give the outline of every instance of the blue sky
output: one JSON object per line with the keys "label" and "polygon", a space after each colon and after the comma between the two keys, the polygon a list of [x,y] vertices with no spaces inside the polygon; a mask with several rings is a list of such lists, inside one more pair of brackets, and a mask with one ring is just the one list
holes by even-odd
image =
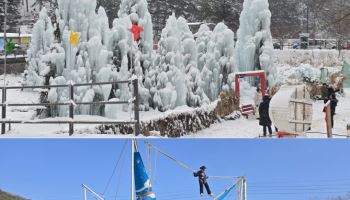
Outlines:
{"label": "blue sky", "polygon": [[[324,199],[331,196],[346,195],[350,190],[350,160],[349,156],[350,148],[350,141],[344,140],[258,140],[206,139],[153,139],[148,141],[195,169],[202,165],[207,165],[207,175],[217,176],[221,175],[234,176],[243,175],[247,176],[248,200],[313,200],[317,197]],[[108,199],[115,199],[116,193],[119,200],[130,199],[130,140],[114,139],[35,139],[27,140],[13,139],[1,139],[0,144],[0,189],[8,191],[35,200],[75,200],[84,199],[80,184],[85,183]],[[190,172],[168,159],[152,151],[150,160],[153,186],[159,200],[182,199],[210,199],[208,198],[199,198],[197,181]],[[209,183],[214,193],[218,194],[231,184],[232,180],[211,179]],[[146,148],[141,139],[137,142],[147,167],[147,161]],[[106,188],[124,144],[126,148],[107,189]],[[235,199],[232,193],[230,200]]]}

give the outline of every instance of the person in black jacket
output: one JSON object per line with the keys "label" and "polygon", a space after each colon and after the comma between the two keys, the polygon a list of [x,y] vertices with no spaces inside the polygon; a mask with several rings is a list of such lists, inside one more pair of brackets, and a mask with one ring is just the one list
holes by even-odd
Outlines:
{"label": "person in black jacket", "polygon": [[193,172],[194,177],[198,177],[200,189],[200,195],[202,196],[204,195],[203,190],[203,185],[204,185],[208,194],[208,195],[213,196],[213,195],[210,189],[207,181],[208,177],[209,176],[206,176],[205,172],[206,168],[205,166],[201,166],[199,171],[197,172]]}
{"label": "person in black jacket", "polygon": [[334,125],[334,117],[336,110],[337,105],[338,103],[338,99],[337,101],[336,96],[334,92],[329,98],[331,102],[330,104],[331,112],[331,124],[333,129]]}
{"label": "person in black jacket", "polygon": [[259,121],[259,125],[263,126],[263,133],[265,137],[267,133],[266,134],[267,129],[266,131],[267,127],[270,135],[270,136],[272,135],[272,131],[271,126],[272,123],[269,115],[269,111],[270,97],[267,95],[266,94],[263,98],[263,102],[260,104],[259,109],[259,113],[260,117]]}

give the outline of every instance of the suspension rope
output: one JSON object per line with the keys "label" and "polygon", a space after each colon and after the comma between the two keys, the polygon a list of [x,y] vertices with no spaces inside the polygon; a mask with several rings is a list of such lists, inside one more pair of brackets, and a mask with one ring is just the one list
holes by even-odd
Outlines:
{"label": "suspension rope", "polygon": [[239,179],[243,177],[241,176],[208,176],[209,178],[214,179]]}
{"label": "suspension rope", "polygon": [[[144,141],[148,149],[152,148],[157,152],[172,160],[181,166],[189,171],[193,172],[197,172],[196,171],[189,167],[189,166],[173,157],[166,153],[162,151],[158,148],[150,143],[146,141]],[[237,179],[234,184],[233,184],[225,189],[225,191],[221,193],[216,197],[213,199],[216,200],[226,192],[232,189],[233,188],[244,179],[244,176],[209,176],[209,178],[226,179]]]}
{"label": "suspension rope", "polygon": [[156,147],[146,141],[145,140],[145,144],[154,149],[163,155],[177,163],[184,168],[192,172],[195,172],[195,170],[189,167],[189,166],[182,162],[178,160],[166,153],[162,151]]}
{"label": "suspension rope", "polygon": [[114,175],[119,164],[121,160],[121,158],[125,150],[126,144],[127,144],[127,140],[125,140],[122,150],[119,156],[115,165],[112,173],[108,180],[108,181],[103,193],[101,194],[103,195],[105,194],[111,182],[112,178]]}

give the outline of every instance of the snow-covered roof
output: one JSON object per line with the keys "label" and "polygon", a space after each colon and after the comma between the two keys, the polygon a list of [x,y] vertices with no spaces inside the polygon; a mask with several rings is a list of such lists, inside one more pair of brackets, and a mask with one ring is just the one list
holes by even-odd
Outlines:
{"label": "snow-covered roof", "polygon": [[[12,33],[6,33],[6,37],[12,38],[19,37],[19,36],[22,37],[30,37],[33,35],[31,34],[26,34]],[[2,38],[4,37],[4,33],[2,31],[0,34],[1,39]]]}

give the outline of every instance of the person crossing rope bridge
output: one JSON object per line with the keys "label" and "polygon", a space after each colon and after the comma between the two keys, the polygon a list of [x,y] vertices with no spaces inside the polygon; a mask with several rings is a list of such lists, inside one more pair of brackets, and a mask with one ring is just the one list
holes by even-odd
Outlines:
{"label": "person crossing rope bridge", "polygon": [[194,177],[198,177],[200,190],[200,195],[203,196],[204,194],[203,190],[203,186],[205,186],[205,188],[209,196],[214,197],[213,193],[211,191],[208,183],[207,180],[210,177],[206,176],[206,172],[205,174],[206,167],[205,166],[201,166],[199,171],[197,172],[193,172]]}
{"label": "person crossing rope bridge", "polygon": [[[166,153],[162,151],[158,148],[150,143],[146,141],[144,141],[144,142],[149,149],[151,148],[158,152],[164,156],[172,160],[178,164],[185,169],[189,171],[194,175],[192,176],[198,177],[200,186],[200,193],[202,197],[204,195],[203,190],[203,185],[206,189],[208,194],[212,197],[216,200],[223,200],[232,189],[236,186],[238,182],[246,178],[242,176],[206,176],[205,172],[206,168],[205,166],[201,166],[199,171],[196,171],[184,163],[180,161]],[[233,184],[233,185],[229,187],[222,193],[216,197],[214,198],[214,194],[210,191],[210,189],[209,185],[207,181],[208,178],[223,179],[228,179],[237,180],[237,182]]]}

